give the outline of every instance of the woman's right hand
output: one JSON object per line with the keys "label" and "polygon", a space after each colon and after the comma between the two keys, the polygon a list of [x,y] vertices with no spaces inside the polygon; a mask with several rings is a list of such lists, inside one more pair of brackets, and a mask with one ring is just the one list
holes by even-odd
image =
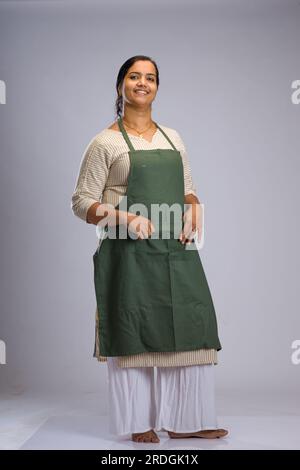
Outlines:
{"label": "woman's right hand", "polygon": [[127,221],[128,229],[136,235],[138,239],[143,239],[148,238],[154,231],[155,233],[155,228],[151,220],[143,216],[127,212]]}

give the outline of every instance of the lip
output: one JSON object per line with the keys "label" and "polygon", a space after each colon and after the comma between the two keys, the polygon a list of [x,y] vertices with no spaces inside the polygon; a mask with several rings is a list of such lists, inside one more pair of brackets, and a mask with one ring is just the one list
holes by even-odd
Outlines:
{"label": "lip", "polygon": [[144,89],[134,89],[134,92],[143,92],[144,95],[149,94],[149,91],[148,91]]}

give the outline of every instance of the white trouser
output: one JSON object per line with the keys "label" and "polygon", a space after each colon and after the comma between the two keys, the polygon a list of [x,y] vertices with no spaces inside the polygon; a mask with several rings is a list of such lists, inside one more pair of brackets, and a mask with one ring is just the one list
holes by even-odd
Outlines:
{"label": "white trouser", "polygon": [[[123,368],[118,366],[116,357],[107,357],[108,375],[109,409],[109,429],[112,434],[121,435],[131,433],[144,432],[151,429],[158,431],[191,432],[208,429],[218,429],[215,405],[214,374],[214,364],[170,367],[133,367]],[[157,369],[156,380],[154,369]]]}

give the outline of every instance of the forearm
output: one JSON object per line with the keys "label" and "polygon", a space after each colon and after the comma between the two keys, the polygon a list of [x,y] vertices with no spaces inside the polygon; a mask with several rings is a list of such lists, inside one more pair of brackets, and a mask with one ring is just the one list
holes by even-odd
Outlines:
{"label": "forearm", "polygon": [[191,193],[192,194],[188,194],[184,196],[184,200],[185,204],[200,204],[200,203],[199,199],[195,195]]}
{"label": "forearm", "polygon": [[200,227],[200,221],[202,217],[202,207],[200,202],[198,198],[193,194],[189,194],[185,195],[185,205],[184,218],[191,221],[191,227],[194,231],[197,227]]}
{"label": "forearm", "polygon": [[112,226],[122,224],[128,225],[131,221],[137,215],[132,213],[115,209],[112,205],[96,202],[90,206],[88,210],[86,219],[87,223],[98,225],[99,221],[101,225],[105,225]]}

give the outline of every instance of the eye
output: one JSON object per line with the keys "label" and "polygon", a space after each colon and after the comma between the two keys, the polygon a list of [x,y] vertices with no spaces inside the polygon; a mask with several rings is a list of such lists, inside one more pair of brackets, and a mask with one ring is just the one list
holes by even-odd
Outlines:
{"label": "eye", "polygon": [[[134,79],[138,77],[138,75],[136,74],[132,74],[134,75],[130,75],[130,79]],[[149,80],[153,82],[155,82],[155,78],[153,77],[148,77],[148,81]]]}

